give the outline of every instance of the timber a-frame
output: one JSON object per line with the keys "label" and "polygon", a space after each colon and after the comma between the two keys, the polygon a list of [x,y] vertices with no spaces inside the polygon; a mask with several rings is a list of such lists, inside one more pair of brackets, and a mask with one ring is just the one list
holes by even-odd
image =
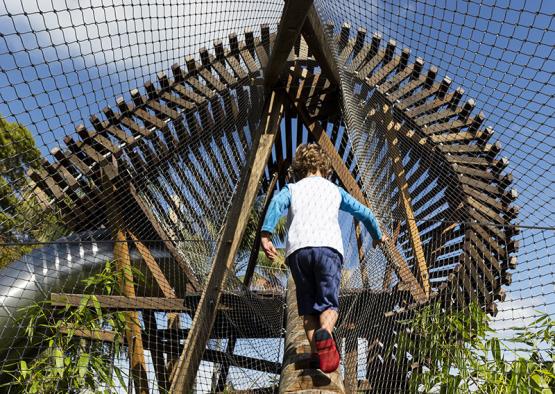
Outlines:
{"label": "timber a-frame", "polygon": [[[503,172],[509,160],[497,157],[501,146],[489,143],[494,130],[484,126],[485,114],[476,110],[473,99],[463,99],[464,89],[452,87],[453,82],[419,57],[412,59],[409,48],[399,51],[393,38],[385,42],[378,32],[368,38],[364,27],[352,35],[349,23],[344,23],[333,37],[334,25],[320,21],[311,1],[288,1],[277,33],[264,24],[257,33],[248,30],[240,37],[230,33],[227,45],[220,41],[171,68],[171,77],[160,71],[156,80],[130,92],[131,101],[117,97],[115,106],[90,117],[91,128],[77,125],[76,136],[64,138],[66,147],[52,150],[55,162],[44,161],[41,168],[29,173],[45,206],[59,211],[73,232],[105,227],[111,229],[118,246],[114,253],[121,265],[130,264],[128,244],[139,252],[157,286],[157,294],[138,294],[132,286],[119,296],[100,298],[103,307],[127,309],[131,331],[127,333],[135,392],[148,392],[143,351],[152,350],[159,386],[177,393],[190,392],[201,360],[216,361],[220,355],[228,361],[214,390],[223,390],[230,365],[278,373],[288,368],[277,363],[233,355],[233,343],[239,336],[282,336],[283,321],[276,317],[273,328],[257,329],[257,320],[240,312],[248,300],[223,290],[255,199],[260,194],[268,195],[285,184],[288,165],[305,132],[309,142],[317,142],[330,156],[334,171],[333,180],[374,210],[385,200],[396,201],[391,208],[399,223],[391,230],[382,228],[392,239],[381,248],[387,262],[381,287],[369,287],[360,229],[356,224],[363,288],[342,292],[341,323],[350,330],[351,355],[346,360],[345,390],[354,391],[367,383],[357,382],[356,351],[352,338],[365,338],[365,328],[378,319],[387,327],[396,315],[434,300],[462,307],[474,300],[495,315],[495,301],[504,299],[503,285],[510,285],[518,242],[513,239],[519,229],[511,224],[519,210],[511,204],[518,194],[510,188],[512,176]],[[217,183],[232,199],[215,246],[208,278],[197,272],[180,249],[180,225],[193,229],[203,226],[203,213],[222,203],[203,193]],[[371,169],[363,168],[367,162],[358,162],[346,131],[341,96],[341,78],[349,80],[362,115],[375,130],[378,144],[368,144]],[[178,279],[162,266],[142,240],[157,240],[169,253],[182,272]],[[261,296],[256,307],[270,316],[286,301],[283,295]],[[229,317],[248,320],[249,331],[221,331]],[[209,338],[230,338],[228,353],[205,349]],[[168,330],[156,329],[152,311],[168,311]],[[189,313],[194,319],[190,330],[179,329],[177,312]],[[251,257],[243,285],[249,291],[257,257]],[[368,376],[386,374],[385,367],[368,362]],[[78,303],[78,295],[52,294],[53,300]],[[251,148],[244,159],[238,152],[214,148],[225,144],[238,151],[241,145]],[[110,341],[110,333],[81,333],[89,338]],[[141,331],[137,311],[152,323]],[[370,197],[363,184],[381,184]],[[209,133],[214,144],[205,146],[197,141]],[[232,171],[239,181],[234,186],[227,181]],[[201,169],[188,172],[187,162]],[[251,255],[258,254],[256,241]],[[371,344],[381,338],[366,338]]]}

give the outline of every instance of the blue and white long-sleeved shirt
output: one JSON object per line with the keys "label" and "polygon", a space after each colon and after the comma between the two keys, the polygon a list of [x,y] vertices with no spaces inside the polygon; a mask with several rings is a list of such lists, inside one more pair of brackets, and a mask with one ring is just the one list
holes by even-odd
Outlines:
{"label": "blue and white long-sleeved shirt", "polygon": [[307,177],[296,183],[286,185],[271,201],[261,230],[272,233],[278,221],[285,209],[289,208],[288,215],[288,235],[286,245],[286,256],[301,248],[308,247],[331,247],[343,255],[343,243],[338,218],[339,210],[346,211],[363,223],[373,238],[379,240],[382,236],[377,220],[368,208],[356,200],[342,188],[338,187],[331,182],[319,176]]}

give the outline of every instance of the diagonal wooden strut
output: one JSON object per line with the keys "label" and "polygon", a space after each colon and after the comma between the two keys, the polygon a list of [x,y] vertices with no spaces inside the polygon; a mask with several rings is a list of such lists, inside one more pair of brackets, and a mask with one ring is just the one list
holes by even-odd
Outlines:
{"label": "diagonal wooden strut", "polygon": [[323,73],[333,86],[339,87],[340,82],[339,69],[336,64],[335,57],[330,47],[326,41],[325,30],[313,4],[309,9],[306,19],[302,28],[302,34],[308,46],[321,68]]}
{"label": "diagonal wooden strut", "polygon": [[[360,202],[368,206],[369,204],[353,176],[336,150],[334,145],[329,137],[318,121],[310,117],[305,107],[293,97],[288,94],[288,98],[298,113],[301,120],[317,142],[323,149],[330,158],[334,170],[337,176],[347,191],[351,194]],[[427,296],[409,268],[406,262],[391,240],[383,244],[381,248],[386,258],[394,268],[400,279],[408,285],[410,293],[417,302],[423,302],[427,300]],[[381,229],[385,234],[385,229]]]}
{"label": "diagonal wooden strut", "polygon": [[244,167],[238,187],[233,197],[231,207],[218,243],[213,261],[212,268],[195,314],[191,328],[177,366],[171,387],[171,392],[176,394],[187,393],[191,392],[198,368],[213,326],[223,286],[229,273],[232,269],[237,251],[245,229],[259,186],[262,177],[276,136],[284,109],[284,97],[282,93],[272,92],[265,104],[261,126],[255,133],[250,154]]}
{"label": "diagonal wooden strut", "polygon": [[272,178],[268,187],[263,205],[263,209],[261,213],[257,224],[257,228],[256,237],[252,247],[243,282],[247,288],[250,286],[257,260],[258,260],[258,253],[260,249],[260,244],[261,240],[260,231],[262,227],[263,223],[273,192],[275,186],[277,182],[278,177],[279,173],[275,173]]}
{"label": "diagonal wooden strut", "polygon": [[310,7],[312,6],[313,0],[290,0],[285,2],[284,9],[280,21],[275,41],[271,51],[270,59],[264,73],[264,84],[267,92],[270,92],[274,87],[279,79],[280,74],[284,69],[287,59],[295,42],[299,36],[306,17]]}
{"label": "diagonal wooden strut", "polygon": [[395,174],[395,178],[399,192],[399,197],[407,225],[409,239],[413,250],[415,261],[415,268],[418,280],[428,298],[430,291],[429,275],[421,240],[414,214],[405,171],[402,161],[402,155],[399,146],[399,140],[395,133],[402,125],[393,119],[392,113],[388,104],[383,104],[381,112],[378,107],[373,107],[367,117],[373,120],[384,129],[387,141],[393,169]]}

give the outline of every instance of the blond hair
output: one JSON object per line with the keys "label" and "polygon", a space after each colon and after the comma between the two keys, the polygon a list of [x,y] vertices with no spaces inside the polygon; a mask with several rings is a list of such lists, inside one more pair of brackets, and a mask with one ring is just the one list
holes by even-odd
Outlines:
{"label": "blond hair", "polygon": [[332,173],[331,161],[329,157],[320,146],[314,143],[309,144],[302,144],[298,146],[290,170],[293,176],[296,181],[300,180],[311,174],[315,174],[318,170],[323,177],[328,177]]}

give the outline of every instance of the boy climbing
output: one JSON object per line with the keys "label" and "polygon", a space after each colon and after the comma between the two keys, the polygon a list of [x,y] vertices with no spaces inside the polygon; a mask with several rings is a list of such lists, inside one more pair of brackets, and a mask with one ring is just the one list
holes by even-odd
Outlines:
{"label": "boy climbing", "polygon": [[338,219],[339,209],[347,212],[363,223],[373,238],[374,247],[386,240],[372,212],[343,189],[327,180],[332,171],[330,159],[317,144],[303,144],[298,147],[291,168],[296,183],[287,184],[271,201],[262,227],[261,245],[267,257],[273,260],[278,255],[270,237],[283,211],[288,209],[288,232],[285,255],[295,283],[299,315],[303,317],[303,324],[312,352],[311,360],[325,373],[334,372],[339,366],[339,354],[332,333],[338,318],[340,275],[343,258],[343,241]]}

